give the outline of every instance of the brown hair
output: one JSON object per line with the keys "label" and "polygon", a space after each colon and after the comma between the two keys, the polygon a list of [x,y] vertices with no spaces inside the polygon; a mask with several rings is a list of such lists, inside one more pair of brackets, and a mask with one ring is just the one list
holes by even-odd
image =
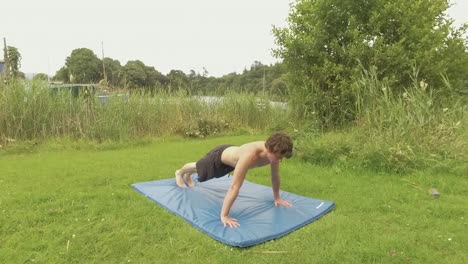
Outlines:
{"label": "brown hair", "polygon": [[283,156],[289,159],[292,155],[293,147],[293,143],[291,139],[286,133],[282,132],[276,132],[269,137],[265,143],[265,147],[270,151],[277,154],[281,154]]}

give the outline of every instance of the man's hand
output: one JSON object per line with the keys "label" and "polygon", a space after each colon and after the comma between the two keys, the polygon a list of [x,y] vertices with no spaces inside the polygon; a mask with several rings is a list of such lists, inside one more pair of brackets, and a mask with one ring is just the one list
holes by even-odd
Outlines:
{"label": "man's hand", "polygon": [[276,207],[277,206],[281,206],[290,207],[292,206],[292,203],[288,201],[280,199],[275,199],[274,203]]}
{"label": "man's hand", "polygon": [[223,222],[224,227],[228,226],[232,228],[236,228],[240,226],[240,225],[237,220],[238,219],[231,218],[228,216],[222,216],[221,218],[222,224]]}

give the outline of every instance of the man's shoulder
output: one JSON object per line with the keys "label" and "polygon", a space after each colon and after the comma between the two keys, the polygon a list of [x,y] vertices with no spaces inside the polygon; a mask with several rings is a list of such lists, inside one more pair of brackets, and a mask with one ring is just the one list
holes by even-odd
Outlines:
{"label": "man's shoulder", "polygon": [[263,150],[264,146],[264,141],[256,141],[254,142],[247,143],[245,144],[240,146],[240,150],[245,153],[256,153],[259,151]]}
{"label": "man's shoulder", "polygon": [[253,148],[263,148],[265,144],[265,141],[252,141],[254,142],[247,143],[241,146],[247,146]]}

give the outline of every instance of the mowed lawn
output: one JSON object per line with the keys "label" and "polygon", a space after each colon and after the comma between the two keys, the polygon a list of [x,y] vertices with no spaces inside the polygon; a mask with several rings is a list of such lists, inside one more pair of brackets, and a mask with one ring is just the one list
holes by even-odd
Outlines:
{"label": "mowed lawn", "polygon": [[[201,140],[161,139],[145,144],[113,148],[93,148],[86,144],[81,150],[76,147],[62,149],[48,145],[39,147],[31,153],[9,154],[0,151],[0,263],[388,263],[468,263],[468,177],[420,172],[405,176],[385,174],[359,170],[348,170],[338,167],[321,167],[294,159],[282,161],[282,189],[304,196],[333,201],[337,204],[332,211],[316,221],[278,239],[248,248],[237,248],[225,245],[209,237],[132,189],[133,183],[174,177],[174,170],[186,162],[195,160],[215,146],[224,143],[239,144],[254,140],[263,140],[263,135],[213,138]],[[249,181],[269,185],[269,168],[251,170],[247,177]],[[436,199],[427,191],[434,186],[442,195]]]}

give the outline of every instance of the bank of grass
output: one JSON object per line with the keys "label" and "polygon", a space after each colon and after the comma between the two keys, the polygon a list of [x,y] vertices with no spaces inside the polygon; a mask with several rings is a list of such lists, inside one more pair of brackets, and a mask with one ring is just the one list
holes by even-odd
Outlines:
{"label": "bank of grass", "polygon": [[[237,136],[202,139],[162,138],[155,140],[143,140],[137,143],[76,143],[71,146],[60,141],[24,146],[23,150],[13,154],[0,149],[0,263],[237,263],[467,263],[468,187],[467,178],[444,172],[434,173],[421,171],[403,176],[371,172],[367,170],[352,169],[337,165],[323,167],[302,162],[298,157],[282,162],[282,189],[296,194],[337,202],[334,210],[316,221],[281,238],[245,249],[233,248],[212,239],[133,190],[129,184],[172,177],[175,169],[185,162],[196,159],[207,152],[213,146],[224,143],[240,144],[248,141],[263,140],[266,136]],[[260,168],[251,171],[246,179],[269,186],[269,168]],[[429,188],[436,188],[442,195],[436,199],[428,193]]]}
{"label": "bank of grass", "polygon": [[[353,128],[345,131],[329,132],[325,134],[305,133],[297,133],[296,140],[296,152],[299,158],[308,162],[325,166],[331,166],[335,165],[344,166],[352,169],[356,168],[367,169],[376,172],[387,172],[402,175],[422,170],[427,171],[455,174],[466,177],[468,173],[468,135],[460,135],[437,140],[429,145],[423,145],[422,141],[432,136],[429,134],[420,139],[412,141],[404,137],[397,139],[390,139],[381,134],[375,134],[364,128]],[[448,139],[453,137],[453,141],[442,144],[436,144]]]}

